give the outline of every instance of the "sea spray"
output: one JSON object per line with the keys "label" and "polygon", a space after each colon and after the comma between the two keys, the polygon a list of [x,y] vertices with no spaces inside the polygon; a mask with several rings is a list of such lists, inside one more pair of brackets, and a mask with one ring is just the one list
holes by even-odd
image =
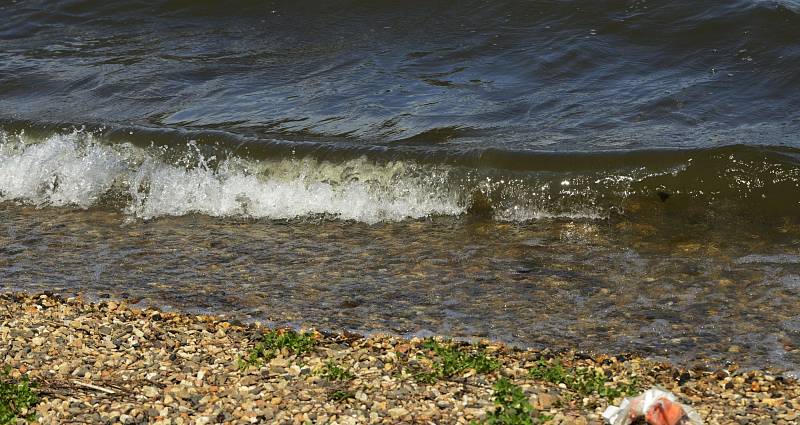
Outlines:
{"label": "sea spray", "polygon": [[154,154],[158,149],[144,150],[127,143],[108,146],[95,139],[91,134],[74,132],[66,134],[55,134],[39,141],[33,141],[23,135],[4,135],[0,159],[0,199],[20,201],[38,206],[71,206],[81,208],[93,207],[103,197],[125,197],[131,199],[124,211],[135,217],[146,219],[162,216],[198,213],[221,217],[225,216],[282,219],[319,215],[370,223],[440,215],[458,215],[464,212],[456,197],[418,177],[404,164],[374,165],[360,159],[338,164],[324,164],[308,160],[262,161],[258,163],[235,157],[220,161],[214,168],[192,143],[187,144],[189,153],[174,164],[166,163]]}

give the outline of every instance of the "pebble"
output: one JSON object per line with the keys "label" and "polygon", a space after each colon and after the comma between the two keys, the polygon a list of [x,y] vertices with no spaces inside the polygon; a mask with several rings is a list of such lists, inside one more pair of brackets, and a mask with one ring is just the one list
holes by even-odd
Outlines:
{"label": "pebble", "polygon": [[[481,375],[473,371],[431,383],[417,383],[412,376],[412,369],[430,365],[418,338],[406,339],[389,335],[316,334],[317,347],[301,357],[285,352],[259,367],[239,368],[238,362],[267,328],[257,325],[231,324],[218,317],[133,309],[123,302],[90,303],[48,295],[0,294],[0,347],[9,347],[3,365],[11,368],[9,376],[16,379],[25,374],[48,390],[35,408],[41,423],[170,423],[175,424],[246,423],[467,423],[481,420],[494,409],[492,386],[502,376],[519,386],[537,411],[552,417],[551,424],[598,424],[605,407],[622,400],[609,400],[596,394],[581,394],[568,387],[530,378],[528,371],[540,358],[555,359],[569,367],[592,367],[612,378],[636,376],[643,387],[657,385],[672,391],[699,411],[706,424],[749,423],[798,423],[800,388],[796,380],[757,370],[741,370],[734,365],[724,370],[688,370],[630,355],[613,355],[514,349],[484,340],[485,351],[501,363],[499,370]],[[332,360],[355,375],[352,379],[331,382],[319,372]],[[330,395],[337,391],[353,395],[336,401]]]}
{"label": "pebble", "polygon": [[388,410],[389,415],[394,419],[397,419],[402,417],[408,414],[409,412],[408,410],[402,407],[396,407]]}
{"label": "pebble", "polygon": [[548,393],[541,393],[537,395],[535,402],[533,405],[536,408],[540,410],[548,410],[558,402],[558,397]]}

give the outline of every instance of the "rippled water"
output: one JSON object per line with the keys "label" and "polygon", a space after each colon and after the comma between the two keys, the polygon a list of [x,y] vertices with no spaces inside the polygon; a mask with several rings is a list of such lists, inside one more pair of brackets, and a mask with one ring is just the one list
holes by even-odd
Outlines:
{"label": "rippled water", "polygon": [[2,118],[35,122],[217,129],[259,135],[383,145],[447,144],[448,150],[486,147],[573,150],[608,148],[694,147],[734,143],[796,143],[800,98],[788,94],[800,87],[799,5],[790,0],[686,1],[375,1],[285,2],[235,1],[223,4],[211,1],[106,2],[78,1],[3,3],[0,104]]}
{"label": "rippled water", "polygon": [[114,296],[149,305],[223,314],[239,319],[409,334],[444,334],[462,337],[488,337],[528,346],[575,347],[606,352],[635,351],[685,364],[720,364],[731,359],[745,365],[795,370],[800,360],[797,293],[800,288],[800,225],[786,223],[764,231],[775,236],[766,241],[761,234],[725,229],[739,237],[736,244],[726,231],[700,243],[690,236],[691,228],[665,234],[654,228],[625,221],[540,220],[521,224],[469,218],[441,218],[370,225],[332,220],[273,221],[211,218],[201,214],[125,223],[125,217],[114,211],[21,207],[4,204],[0,279],[7,290],[83,292],[91,297]]}
{"label": "rippled water", "polygon": [[52,290],[118,297],[157,306],[226,314],[237,318],[360,330],[493,338],[530,346],[576,347],[602,351],[638,351],[684,364],[720,364],[730,359],[748,365],[800,371],[800,125],[800,5],[795,1],[661,2],[644,1],[274,2],[107,2],[0,2],[0,288],[31,291]]}

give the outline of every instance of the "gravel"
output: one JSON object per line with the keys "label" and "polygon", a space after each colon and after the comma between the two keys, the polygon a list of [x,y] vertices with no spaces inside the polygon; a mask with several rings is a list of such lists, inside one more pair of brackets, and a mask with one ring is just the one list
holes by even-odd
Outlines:
{"label": "gravel", "polygon": [[[414,372],[432,366],[431,353],[422,346],[424,340],[385,335],[362,336],[345,333],[313,333],[317,343],[311,351],[298,356],[284,349],[260,366],[240,367],[240,362],[267,329],[257,325],[234,324],[213,316],[201,316],[134,308],[115,301],[96,303],[53,295],[1,294],[0,299],[0,364],[10,367],[10,377],[15,380],[25,374],[38,383],[41,400],[35,409],[40,423],[206,424],[221,423],[436,423],[466,423],[483,420],[494,408],[491,385],[503,376],[522,389],[541,419],[553,424],[601,424],[601,413],[612,401],[593,393],[588,395],[566,385],[531,378],[529,371],[541,359],[562,363],[567,368],[592,368],[606,375],[610,386],[619,380],[637,380],[643,390],[655,384],[670,391],[695,408],[708,424],[797,423],[800,409],[800,385],[794,380],[764,371],[739,369],[735,364],[720,370],[689,370],[629,355],[513,349],[500,344],[480,340],[483,353],[499,361],[499,369],[481,374],[469,369],[455,376],[441,377],[432,383],[417,383]],[[352,373],[352,378],[331,381],[319,373],[331,361]],[[475,345],[462,348],[475,351]]]}

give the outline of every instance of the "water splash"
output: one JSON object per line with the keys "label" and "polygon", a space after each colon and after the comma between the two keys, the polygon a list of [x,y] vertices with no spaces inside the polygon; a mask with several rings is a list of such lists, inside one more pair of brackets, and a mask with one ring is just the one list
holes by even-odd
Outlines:
{"label": "water splash", "polygon": [[0,150],[0,200],[16,200],[40,206],[71,206],[86,208],[94,206],[104,197],[129,198],[125,211],[135,217],[146,219],[162,216],[198,213],[221,217],[225,216],[282,219],[321,215],[370,223],[440,215],[458,215],[464,212],[455,195],[435,186],[435,179],[415,176],[413,166],[397,163],[379,166],[360,159],[338,164],[321,164],[313,160],[249,161],[235,157],[220,162],[214,167],[208,164],[214,160],[192,150],[174,164],[164,162],[153,152],[124,143],[107,146],[96,140],[90,133],[75,132],[68,134],[56,134],[38,142],[23,135],[3,134]]}
{"label": "water splash", "polygon": [[[35,137],[0,131],[0,201],[15,201],[37,206],[98,207],[119,209],[134,218],[148,219],[197,213],[211,216],[286,219],[317,216],[370,223],[441,216],[467,215],[508,222],[526,222],[553,218],[598,220],[620,215],[632,220],[660,225],[666,217],[674,223],[703,216],[717,223],[722,215],[734,222],[744,213],[776,218],[795,216],[800,200],[795,151],[763,150],[733,146],[712,150],[660,155],[632,153],[623,161],[611,154],[572,158],[582,162],[572,169],[564,158],[529,156],[526,170],[505,169],[494,164],[452,164],[433,157],[424,160],[359,157],[320,159],[310,153],[299,155],[265,151],[254,157],[234,149],[228,144],[199,143],[177,139],[150,145],[115,134],[85,131],[57,132]],[[562,161],[553,168],[553,160]]]}

